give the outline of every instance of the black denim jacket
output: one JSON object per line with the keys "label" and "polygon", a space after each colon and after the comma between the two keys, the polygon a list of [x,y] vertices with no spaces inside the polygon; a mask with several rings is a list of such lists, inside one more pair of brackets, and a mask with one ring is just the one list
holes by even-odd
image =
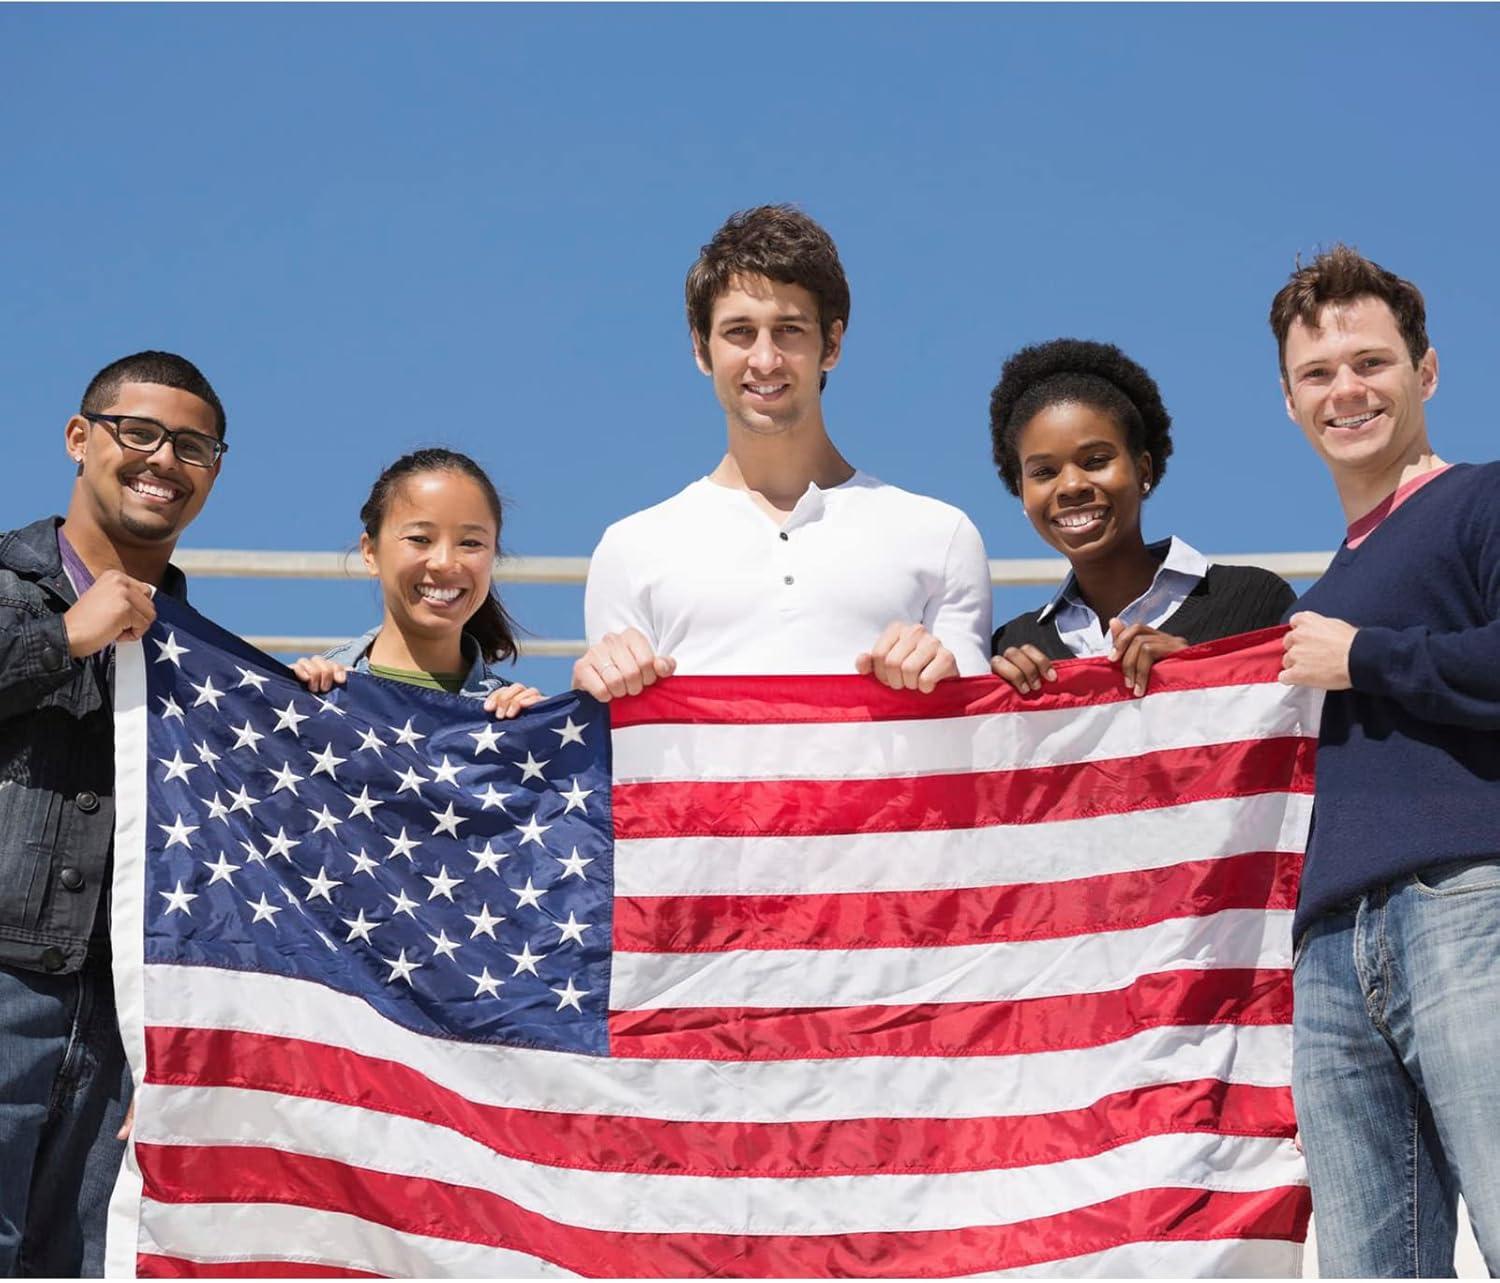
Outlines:
{"label": "black denim jacket", "polygon": [[[32,970],[67,973],[82,966],[108,876],[114,821],[113,723],[110,684],[113,665],[70,658],[62,615],[77,599],[61,563],[57,539],[61,519],[54,516],[0,536],[0,963]],[[169,567],[159,590],[184,599],[186,582],[176,567]]]}

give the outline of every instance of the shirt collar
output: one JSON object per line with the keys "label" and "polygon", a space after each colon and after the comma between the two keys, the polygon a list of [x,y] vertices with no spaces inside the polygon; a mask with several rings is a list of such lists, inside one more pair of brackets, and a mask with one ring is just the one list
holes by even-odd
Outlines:
{"label": "shirt collar", "polygon": [[[1153,588],[1165,571],[1175,572],[1197,580],[1203,578],[1211,564],[1208,559],[1185,541],[1175,536],[1147,545],[1149,551],[1160,558],[1160,563],[1151,583]],[[1077,591],[1075,575],[1070,571],[1059,588],[1038,614],[1038,622],[1046,622],[1064,602],[1083,603]]]}

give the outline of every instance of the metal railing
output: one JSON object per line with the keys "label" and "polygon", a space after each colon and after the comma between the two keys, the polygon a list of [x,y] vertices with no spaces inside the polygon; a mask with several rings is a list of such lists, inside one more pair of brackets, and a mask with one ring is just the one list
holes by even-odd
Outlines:
{"label": "metal railing", "polygon": [[[205,578],[309,580],[358,580],[366,577],[354,553],[201,549],[179,549],[173,560],[190,576]],[[580,585],[585,582],[589,563],[588,557],[531,556],[503,558],[497,565],[494,577],[500,583]],[[1257,565],[1291,580],[1317,578],[1326,569],[1333,554],[1327,552],[1212,554],[1209,560],[1225,564]],[[1069,565],[1063,557],[990,560],[992,585],[999,587],[1039,586],[1060,583]],[[344,636],[282,635],[251,635],[245,639],[261,650],[275,654],[307,654],[326,650],[348,639]],[[526,657],[573,657],[587,649],[584,639],[523,639],[520,652]]]}

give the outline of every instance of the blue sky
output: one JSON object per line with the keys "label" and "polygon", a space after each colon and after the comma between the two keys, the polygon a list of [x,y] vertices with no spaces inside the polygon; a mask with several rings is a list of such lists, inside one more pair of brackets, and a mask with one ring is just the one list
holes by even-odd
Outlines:
{"label": "blue sky", "polygon": [[[1342,532],[1331,486],[1282,412],[1265,309],[1297,254],[1343,238],[1424,287],[1443,380],[1429,417],[1440,453],[1458,460],[1495,456],[1489,386],[1500,286],[1493,134],[1500,99],[1492,64],[1500,13],[1493,6],[558,6],[0,6],[0,268],[9,463],[0,476],[3,527],[64,507],[72,478],[60,432],[91,373],[113,357],[151,345],[182,351],[201,365],[227,402],[232,449],[213,497],[183,546],[336,550],[355,542],[358,508],[380,465],[416,443],[447,442],[479,457],[510,500],[505,540],[513,553],[585,555],[609,520],[662,498],[711,468],[723,449],[723,416],[689,355],[680,284],[699,247],[729,211],[773,199],[799,202],[838,240],[854,293],[849,337],[824,401],[832,435],[851,460],[884,479],[952,501],[972,514],[995,558],[1045,552],[989,466],[985,401],[1005,355],[1024,342],[1066,334],[1117,341],[1157,376],[1177,425],[1171,470],[1147,510],[1148,535],[1179,533],[1207,552],[1331,548]],[[224,625],[243,632],[356,633],[379,614],[370,586],[200,581],[193,599]],[[514,612],[539,636],[581,634],[581,591],[540,585],[506,592]],[[532,660],[521,671],[550,691],[566,686],[567,664]],[[1036,589],[999,593],[997,618],[1032,604]]]}

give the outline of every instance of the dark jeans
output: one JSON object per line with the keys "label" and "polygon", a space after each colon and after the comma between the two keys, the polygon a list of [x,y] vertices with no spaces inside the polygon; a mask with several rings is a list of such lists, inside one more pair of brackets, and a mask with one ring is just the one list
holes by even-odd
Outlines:
{"label": "dark jeans", "polygon": [[1437,867],[1370,892],[1350,906],[1328,913],[1305,931],[1294,966],[1294,1096],[1312,1187],[1320,1272],[1323,1277],[1452,1277],[1458,1200],[1462,1192],[1480,1249],[1492,1274],[1500,1267],[1500,858]]}
{"label": "dark jeans", "polygon": [[125,1147],[115,1136],[126,1115],[131,1080],[120,1041],[109,964],[90,959],[79,973],[57,976],[0,966],[0,1273],[9,1276],[100,1276],[103,1272],[106,1213]]}

